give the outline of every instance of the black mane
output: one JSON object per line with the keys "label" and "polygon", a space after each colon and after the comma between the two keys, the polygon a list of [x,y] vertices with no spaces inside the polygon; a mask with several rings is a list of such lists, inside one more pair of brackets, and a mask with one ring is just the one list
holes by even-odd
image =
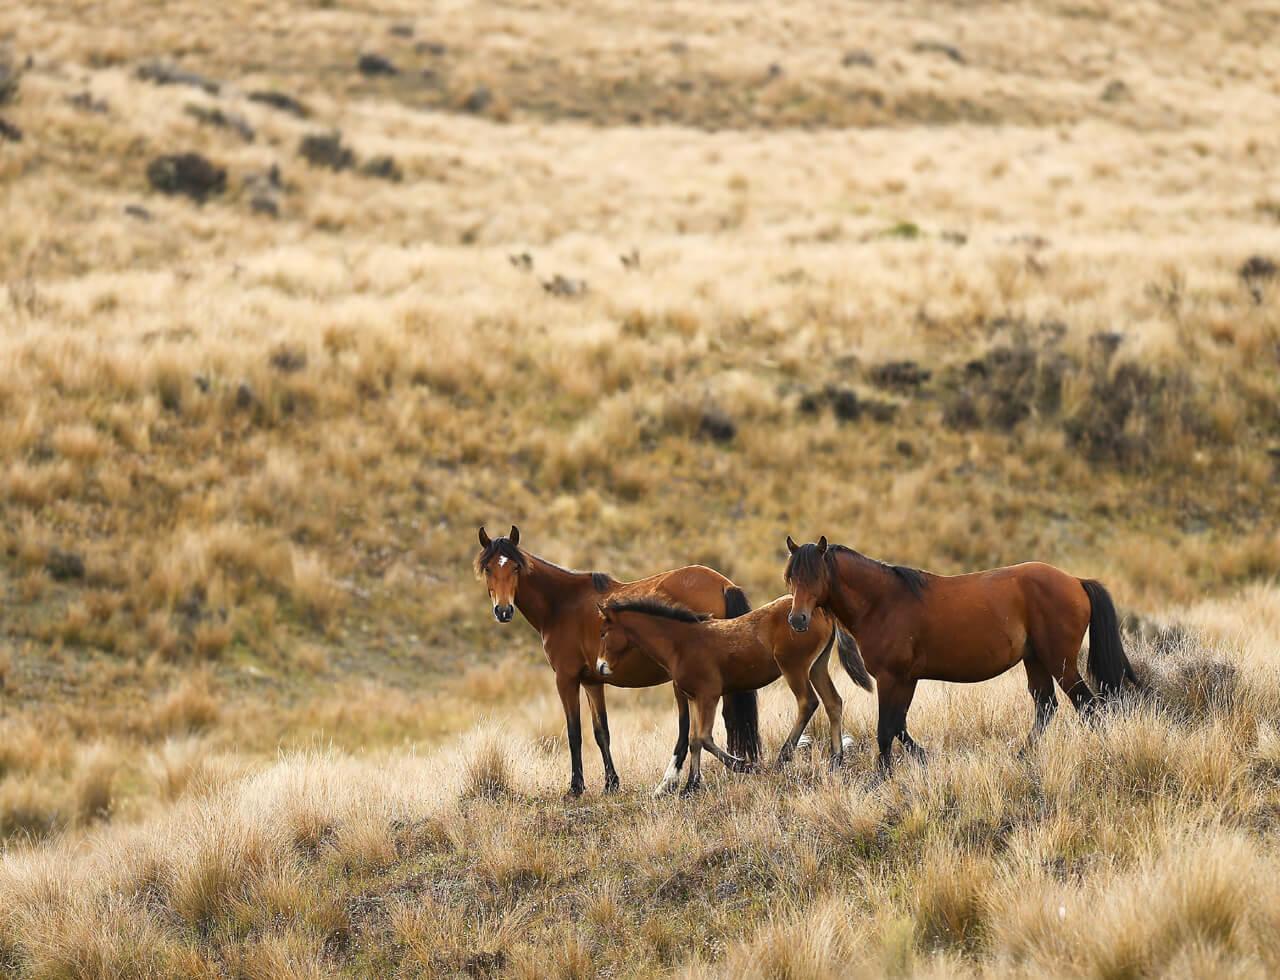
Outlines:
{"label": "black mane", "polygon": [[709,620],[711,616],[691,610],[683,606],[667,603],[655,598],[646,597],[642,598],[615,601],[606,605],[605,609],[611,613],[634,612],[686,623],[697,623]]}
{"label": "black mane", "polygon": [[527,560],[523,553],[506,537],[499,537],[491,540],[490,544],[482,550],[475,560],[474,567],[477,574],[482,574],[493,559],[503,556],[513,563],[522,571],[528,569]]}
{"label": "black mane", "polygon": [[816,544],[810,543],[801,546],[790,556],[784,574],[784,581],[789,585],[798,577],[803,580],[812,580],[818,576],[820,567],[835,553],[848,554],[861,560],[872,563],[893,574],[914,597],[921,598],[927,585],[927,573],[917,568],[890,564],[871,558],[843,545],[830,544],[825,553],[819,552]]}

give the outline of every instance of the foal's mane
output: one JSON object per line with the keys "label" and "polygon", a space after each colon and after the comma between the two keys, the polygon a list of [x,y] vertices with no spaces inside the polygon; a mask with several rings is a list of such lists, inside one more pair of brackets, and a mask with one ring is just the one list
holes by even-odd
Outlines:
{"label": "foal's mane", "polygon": [[665,602],[656,598],[644,597],[634,599],[620,600],[608,603],[605,607],[606,611],[613,613],[633,612],[686,623],[697,623],[712,619],[710,615],[696,612],[680,605]]}
{"label": "foal's mane", "polygon": [[874,559],[846,546],[835,544],[829,545],[825,552],[819,552],[816,544],[809,543],[801,546],[790,556],[784,574],[784,580],[788,585],[797,577],[807,580],[815,579],[822,564],[832,560],[834,554],[846,554],[890,572],[916,598],[922,598],[927,584],[927,574],[918,568],[891,564]]}

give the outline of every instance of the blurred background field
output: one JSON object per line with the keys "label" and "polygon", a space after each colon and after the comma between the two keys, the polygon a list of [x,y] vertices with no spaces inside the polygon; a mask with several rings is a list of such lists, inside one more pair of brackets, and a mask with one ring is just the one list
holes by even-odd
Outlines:
{"label": "blurred background field", "polygon": [[[1050,869],[1068,918],[1095,902],[1135,905],[1193,837],[1212,859],[1246,864],[1261,889],[1275,863],[1263,835],[1274,819],[1280,440],[1279,12],[1272,3],[549,4],[41,2],[0,10],[0,835],[8,848],[0,880],[31,909],[96,908],[83,933],[33,912],[0,921],[0,962],[29,975],[332,972],[621,974],[767,966],[759,943],[817,956],[769,975],[807,976],[865,961],[870,971],[1184,971],[1275,967],[1266,929],[1234,891],[1209,903],[1239,912],[1191,929],[1193,899],[1169,913],[1177,943],[1140,915],[1131,958],[1106,966],[1119,939],[1062,947],[992,899],[972,932],[934,929],[917,880],[920,847],[1028,890]],[[632,578],[696,560],[725,571],[758,603],[782,593],[783,536],[829,537],[884,559],[947,573],[1038,557],[1108,583],[1163,698],[1096,737],[1060,714],[1061,752],[1102,788],[1052,803],[1061,761],[1014,762],[1010,746],[1032,717],[1020,677],[976,689],[927,691],[911,718],[946,761],[869,791],[871,703],[840,677],[859,750],[847,791],[799,776],[804,815],[791,820],[788,777],[748,785],[713,770],[709,795],[732,794],[727,818],[709,798],[690,810],[647,802],[672,734],[666,691],[612,693],[625,799],[563,808],[563,722],[532,630],[495,625],[470,567],[478,524],[522,526],[522,545],[561,564]],[[179,898],[183,864],[137,859],[135,881],[98,876],[95,856],[215,815],[233,830],[205,912]],[[529,871],[474,866],[488,834],[539,833],[581,813],[595,858],[555,848]],[[726,896],[708,849],[739,847],[723,820],[814,866],[817,885],[745,872]],[[252,820],[307,801],[310,774],[361,772],[355,797],[322,796],[314,828],[243,851]],[[608,866],[616,819],[640,829],[627,845],[694,883],[677,894]],[[943,800],[953,769],[1022,785],[1001,802]],[[344,898],[304,928],[278,893],[283,879]],[[838,844],[814,829],[818,810],[865,821],[879,845]],[[701,946],[678,923],[683,900],[704,893],[724,905]],[[375,813],[371,865],[341,863],[359,805]],[[407,912],[363,909],[370,880],[403,889]],[[496,792],[431,780],[498,767]],[[976,808],[1005,830],[963,835],[952,816]],[[1098,815],[1079,840],[1060,822],[1079,809]],[[1117,776],[1139,750],[1156,775]],[[425,796],[406,803],[387,782],[402,778]],[[569,910],[604,907],[596,932]],[[883,914],[846,928],[840,908]],[[494,725],[523,741],[488,749]],[[538,936],[568,959],[543,963]],[[121,966],[131,947],[159,957]]]}

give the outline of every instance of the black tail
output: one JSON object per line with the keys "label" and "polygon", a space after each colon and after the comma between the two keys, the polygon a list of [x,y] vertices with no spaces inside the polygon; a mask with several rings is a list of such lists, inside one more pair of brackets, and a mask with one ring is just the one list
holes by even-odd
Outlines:
{"label": "black tail", "polygon": [[[724,695],[722,709],[722,715],[727,733],[726,748],[730,754],[753,763],[759,761],[761,754],[757,691],[743,691]],[[743,590],[737,587],[729,587],[724,591],[725,611],[724,618],[736,618],[751,611],[750,604]]]}
{"label": "black tail", "polygon": [[1088,671],[1102,696],[1113,696],[1121,693],[1126,679],[1138,687],[1142,686],[1124,651],[1117,615],[1112,599],[1103,585],[1095,580],[1080,580],[1091,604],[1091,612],[1089,624],[1089,651],[1087,663]]}
{"label": "black tail", "polygon": [[838,655],[841,663],[851,679],[860,687],[868,691],[873,691],[872,681],[869,675],[854,637],[843,628],[837,627],[836,632],[838,639]]}

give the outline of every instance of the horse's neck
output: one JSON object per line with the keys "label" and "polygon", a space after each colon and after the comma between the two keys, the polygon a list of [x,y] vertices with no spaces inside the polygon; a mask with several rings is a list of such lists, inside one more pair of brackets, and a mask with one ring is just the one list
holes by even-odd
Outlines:
{"label": "horse's neck", "polygon": [[672,634],[679,625],[684,625],[642,614],[632,614],[627,625],[627,635],[633,646],[649,657],[670,674],[675,667],[678,659],[678,644]]}
{"label": "horse's neck", "polygon": [[844,553],[837,556],[835,566],[837,585],[831,590],[829,603],[831,610],[856,636],[860,628],[867,625],[893,594],[892,572],[876,562],[856,553]]}
{"label": "horse's neck", "polygon": [[593,589],[590,573],[573,573],[529,554],[527,570],[521,573],[515,596],[515,603],[528,622],[540,632],[545,632],[565,608],[577,604],[587,590]]}

